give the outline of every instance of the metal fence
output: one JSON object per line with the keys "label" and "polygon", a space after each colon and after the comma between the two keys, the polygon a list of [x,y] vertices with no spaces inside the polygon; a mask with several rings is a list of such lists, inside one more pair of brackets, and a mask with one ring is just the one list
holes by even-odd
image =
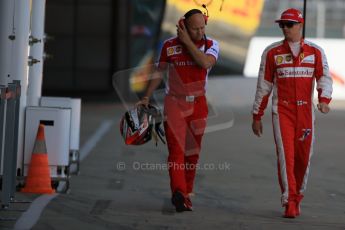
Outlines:
{"label": "metal fence", "polygon": [[[20,81],[15,80],[13,83],[9,83],[7,87],[5,86],[0,86],[0,155],[0,159],[4,159],[0,163],[0,168],[2,172],[1,179],[1,210],[8,210],[10,203],[14,203],[18,201],[15,200],[16,184],[16,171],[18,140],[19,109],[20,98],[21,88]],[[1,221],[6,220],[10,220],[12,219],[0,218]]]}

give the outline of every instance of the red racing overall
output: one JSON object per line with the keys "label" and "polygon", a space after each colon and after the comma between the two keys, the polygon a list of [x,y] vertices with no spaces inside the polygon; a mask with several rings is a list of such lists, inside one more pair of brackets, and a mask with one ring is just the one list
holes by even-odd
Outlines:
{"label": "red racing overall", "polygon": [[307,182],[311,157],[313,152],[314,132],[314,115],[313,98],[314,84],[315,80],[317,84],[318,98],[319,102],[329,103],[331,99],[332,89],[332,80],[330,76],[327,61],[324,53],[322,49],[316,45],[302,39],[300,43],[302,47],[298,56],[294,57],[286,40],[272,44],[271,46],[267,47],[262,56],[256,95],[253,110],[253,119],[260,120],[267,105],[270,93],[273,89],[272,106],[274,134],[278,159],[278,173],[279,181],[282,193],[282,204],[286,205],[289,201],[299,203],[303,197]]}
{"label": "red racing overall", "polygon": [[[168,78],[166,88],[166,95],[164,105],[164,113],[166,118],[164,125],[169,153],[168,162],[171,189],[172,193],[179,191],[186,196],[193,191],[193,187],[197,164],[201,147],[201,143],[206,125],[206,121],[208,113],[207,101],[205,96],[208,72],[211,70],[198,67],[186,49],[182,44],[177,37],[175,37],[165,41],[161,51],[159,62],[159,68],[162,69],[169,66]],[[202,51],[206,50],[206,54],[213,55],[217,60],[219,51],[218,44],[215,40],[207,39],[206,43],[204,39],[194,44]]]}

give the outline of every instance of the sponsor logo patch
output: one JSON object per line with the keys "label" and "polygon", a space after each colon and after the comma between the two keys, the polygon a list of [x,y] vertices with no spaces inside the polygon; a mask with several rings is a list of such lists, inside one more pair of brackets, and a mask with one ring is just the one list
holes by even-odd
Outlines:
{"label": "sponsor logo patch", "polygon": [[301,53],[300,56],[300,60],[303,60],[304,58],[304,53]]}
{"label": "sponsor logo patch", "polygon": [[298,107],[299,106],[307,105],[309,103],[307,101],[299,100],[297,102]]}
{"label": "sponsor logo patch", "polygon": [[315,64],[315,55],[310,55],[306,57],[302,60],[301,64],[302,63]]}
{"label": "sponsor logo patch", "polygon": [[169,47],[167,49],[167,56],[169,56],[177,54],[181,54],[182,52],[182,47],[179,45],[175,46]]}
{"label": "sponsor logo patch", "polygon": [[182,53],[182,47],[180,46],[176,46],[175,49],[175,54],[179,54]]}
{"label": "sponsor logo patch", "polygon": [[174,48],[172,47],[168,47],[167,50],[167,56],[170,56],[174,54]]}
{"label": "sponsor logo patch", "polygon": [[287,55],[285,58],[286,62],[291,62],[292,60],[292,56],[291,55]]}
{"label": "sponsor logo patch", "polygon": [[311,129],[309,128],[305,129],[302,129],[303,134],[302,135],[299,139],[300,141],[304,141],[311,133]]}
{"label": "sponsor logo patch", "polygon": [[283,60],[283,57],[281,56],[277,56],[276,61],[277,65],[278,65],[282,64]]}
{"label": "sponsor logo patch", "polygon": [[281,55],[276,55],[275,57],[276,65],[288,64],[292,64],[293,62],[293,60],[291,54],[283,54]]}
{"label": "sponsor logo patch", "polygon": [[313,77],[314,72],[314,68],[310,68],[298,67],[295,68],[291,67],[285,67],[281,68],[278,68],[277,70],[277,74],[279,78],[288,78],[292,77],[301,78],[309,78]]}

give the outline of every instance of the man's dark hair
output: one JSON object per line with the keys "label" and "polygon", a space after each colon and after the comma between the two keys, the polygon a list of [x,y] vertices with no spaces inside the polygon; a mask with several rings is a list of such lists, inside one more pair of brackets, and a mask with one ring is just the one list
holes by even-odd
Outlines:
{"label": "man's dark hair", "polygon": [[184,17],[186,18],[184,19],[187,19],[193,15],[196,14],[200,13],[201,14],[203,13],[198,9],[192,9],[190,10],[189,11],[185,13]]}

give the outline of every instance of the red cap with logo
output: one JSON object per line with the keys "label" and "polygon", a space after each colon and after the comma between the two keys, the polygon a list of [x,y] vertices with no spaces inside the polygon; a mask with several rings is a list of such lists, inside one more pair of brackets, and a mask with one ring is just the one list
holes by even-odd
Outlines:
{"label": "red cap with logo", "polygon": [[275,22],[280,23],[278,22],[285,21],[289,21],[303,23],[304,21],[304,19],[301,12],[299,10],[292,8],[285,10],[281,15],[280,19],[275,20]]}

